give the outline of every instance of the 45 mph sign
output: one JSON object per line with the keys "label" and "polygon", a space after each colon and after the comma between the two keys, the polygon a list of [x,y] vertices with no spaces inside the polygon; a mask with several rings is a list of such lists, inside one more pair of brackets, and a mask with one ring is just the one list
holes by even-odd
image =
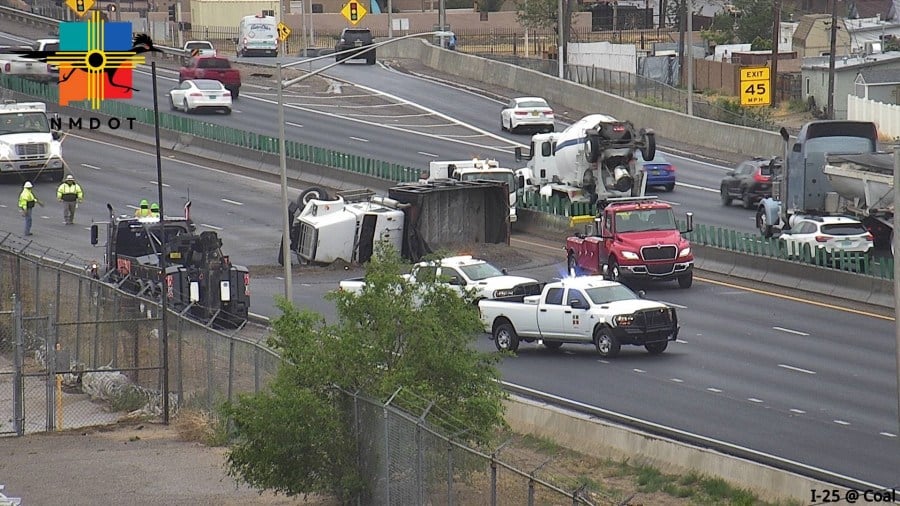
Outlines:
{"label": "45 mph sign", "polygon": [[770,67],[742,67],[740,70],[740,97],[742,106],[766,106],[771,104],[770,75]]}

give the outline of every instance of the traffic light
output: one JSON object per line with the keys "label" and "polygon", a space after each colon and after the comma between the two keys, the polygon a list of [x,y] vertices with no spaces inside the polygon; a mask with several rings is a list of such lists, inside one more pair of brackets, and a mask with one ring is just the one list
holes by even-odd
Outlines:
{"label": "traffic light", "polygon": [[350,12],[350,21],[353,22],[358,21],[358,3],[356,2],[350,2],[349,6]]}
{"label": "traffic light", "polygon": [[168,6],[168,19],[173,22],[176,21],[176,5],[172,4]]}
{"label": "traffic light", "polygon": [[77,0],[76,3],[76,11],[79,12],[85,12],[85,5],[84,0]]}
{"label": "traffic light", "polygon": [[108,12],[112,13],[116,12],[116,6],[114,3],[110,3],[107,8],[108,10]]}

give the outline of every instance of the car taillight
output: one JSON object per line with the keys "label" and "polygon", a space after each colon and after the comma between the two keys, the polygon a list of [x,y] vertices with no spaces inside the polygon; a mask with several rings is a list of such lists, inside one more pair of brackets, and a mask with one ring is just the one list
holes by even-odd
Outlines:
{"label": "car taillight", "polygon": [[668,165],[664,167],[667,172],[675,172],[675,167],[672,165]]}
{"label": "car taillight", "polygon": [[625,130],[625,126],[622,124],[615,124],[614,126],[613,124],[612,131],[615,132],[624,132]]}
{"label": "car taillight", "polygon": [[554,114],[555,113],[551,110],[547,110],[543,113],[547,116],[553,116]]}
{"label": "car taillight", "polygon": [[245,272],[244,276],[245,294],[246,296],[250,296],[250,274]]}
{"label": "car taillight", "polygon": [[766,176],[761,174],[762,173],[758,171],[754,173],[753,177],[754,181],[759,182],[767,182],[770,180],[770,176]]}
{"label": "car taillight", "polygon": [[223,94],[223,96],[231,96],[231,95],[230,91],[225,91]]}
{"label": "car taillight", "polygon": [[191,93],[190,96],[198,97],[202,97],[204,95],[201,93]]}
{"label": "car taillight", "polygon": [[816,236],[815,238],[817,242],[824,243],[822,242],[827,242],[829,239],[829,237],[825,236]]}
{"label": "car taillight", "polygon": [[524,116],[528,114],[528,112],[526,111],[515,111],[515,115],[520,116]]}
{"label": "car taillight", "polygon": [[6,72],[10,72],[11,68],[11,64],[10,63],[6,63],[4,67],[4,71]]}

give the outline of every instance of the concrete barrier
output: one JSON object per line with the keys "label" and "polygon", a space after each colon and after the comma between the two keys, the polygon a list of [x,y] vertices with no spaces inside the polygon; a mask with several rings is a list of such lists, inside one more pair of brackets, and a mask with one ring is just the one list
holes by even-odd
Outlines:
{"label": "concrete barrier", "polygon": [[561,107],[576,110],[588,109],[611,115],[622,120],[631,120],[637,127],[653,128],[660,137],[690,144],[749,156],[754,155],[777,154],[783,152],[783,142],[777,133],[713,121],[646,105],[576,83],[524,68],[454,51],[447,51],[420,39],[407,39],[379,48],[379,56],[383,58],[406,58],[419,60],[429,67],[444,73],[514,90],[529,95],[538,95]]}
{"label": "concrete barrier", "polygon": [[549,439],[569,449],[601,458],[628,460],[630,464],[648,464],[670,473],[684,473],[692,471],[721,478],[733,485],[748,489],[765,501],[780,501],[792,499],[805,503],[809,500],[810,490],[836,489],[845,490],[830,484],[810,479],[803,476],[710,450],[689,445],[607,422],[585,414],[512,395],[505,403],[505,418],[511,429],[519,433],[531,434]]}

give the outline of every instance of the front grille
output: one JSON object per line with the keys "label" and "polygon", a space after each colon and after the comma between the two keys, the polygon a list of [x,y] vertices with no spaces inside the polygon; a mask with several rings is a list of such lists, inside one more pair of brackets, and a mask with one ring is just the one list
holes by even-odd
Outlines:
{"label": "front grille", "polygon": [[641,248],[641,255],[644,260],[674,260],[676,257],[677,248],[673,245],[663,246],[658,245],[656,246],[647,246]]}
{"label": "front grille", "polygon": [[310,261],[314,259],[317,239],[317,230],[310,224],[301,222],[300,227],[300,235],[297,253],[305,260]]}
{"label": "front grille", "polygon": [[665,263],[663,264],[650,264],[646,265],[647,270],[648,274],[653,275],[666,275],[674,272],[674,263]]}
{"label": "front grille", "polygon": [[29,143],[25,144],[16,144],[16,154],[19,156],[42,156],[47,154],[48,148],[47,144],[43,143]]}
{"label": "front grille", "polygon": [[668,308],[657,308],[635,312],[635,318],[637,324],[647,331],[668,329],[672,327],[674,315],[674,309]]}

